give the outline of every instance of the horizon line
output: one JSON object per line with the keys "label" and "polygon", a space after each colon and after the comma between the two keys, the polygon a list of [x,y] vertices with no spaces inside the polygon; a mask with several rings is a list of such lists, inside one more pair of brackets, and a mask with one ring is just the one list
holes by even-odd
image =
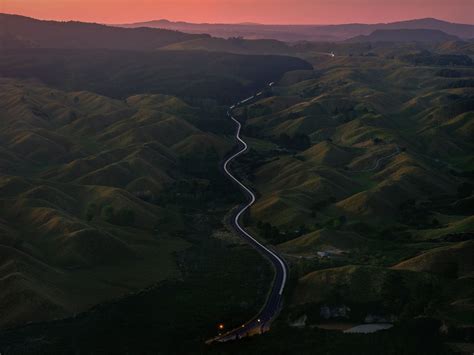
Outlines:
{"label": "horizon line", "polygon": [[17,13],[0,12],[0,14],[24,17],[42,21],[63,22],[76,22],[94,24],[99,24],[111,26],[133,25],[137,24],[161,21],[167,21],[173,23],[184,23],[196,25],[238,25],[243,26],[247,25],[264,26],[328,26],[351,25],[373,25],[388,24],[421,20],[435,20],[458,25],[463,25],[474,26],[474,22],[470,23],[453,22],[453,21],[435,17],[421,17],[401,19],[387,22],[382,21],[374,22],[349,22],[327,23],[272,23],[248,21],[230,22],[197,22],[164,18],[144,20],[140,20],[121,23],[117,22],[107,22],[89,21],[70,18],[69,19],[65,19],[43,18],[30,16]]}

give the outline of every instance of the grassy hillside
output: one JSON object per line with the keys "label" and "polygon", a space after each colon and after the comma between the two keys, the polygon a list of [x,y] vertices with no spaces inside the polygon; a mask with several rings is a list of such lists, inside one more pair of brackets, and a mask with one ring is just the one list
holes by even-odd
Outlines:
{"label": "grassy hillside", "polygon": [[[231,143],[224,137],[198,128],[201,116],[212,122],[213,117],[199,108],[191,107],[175,97],[160,95],[137,95],[124,100],[117,100],[89,92],[65,92],[30,81],[2,79],[0,83],[2,174],[0,178],[0,239],[2,258],[0,265],[2,294],[0,307],[4,310],[0,326],[11,326],[19,323],[61,317],[84,310],[97,303],[180,274],[173,255],[192,245],[175,235],[184,231],[185,212],[181,207],[192,208],[198,199],[206,201],[220,188],[213,182],[220,175],[217,169],[218,160],[230,149]],[[204,176],[199,169],[207,169]],[[193,186],[188,192],[186,186]]]}
{"label": "grassy hillside", "polygon": [[404,261],[394,267],[396,269],[400,269],[421,272],[428,272],[438,274],[449,277],[454,277],[458,278],[465,277],[472,277],[472,271],[474,270],[473,261],[471,257],[473,250],[473,241],[466,241],[452,246],[448,246],[434,249],[413,258]]}
{"label": "grassy hillside", "polygon": [[[275,88],[276,98],[262,99],[246,108],[248,135],[272,141],[287,149],[286,154],[277,153],[279,160],[259,155],[261,163],[253,173],[256,185],[262,192],[271,190],[272,199],[290,206],[293,199],[300,220],[302,207],[309,216],[314,199],[331,201],[319,212],[333,214],[338,213],[368,221],[366,217],[396,221],[399,207],[406,200],[425,196],[430,191],[437,195],[448,194],[454,197],[458,187],[464,180],[441,165],[441,161],[469,159],[471,147],[468,136],[473,135],[468,118],[472,109],[468,103],[472,94],[470,88],[450,89],[452,79],[439,76],[437,68],[416,68],[377,58],[357,59],[341,58],[328,62],[328,67],[315,78]],[[310,139],[310,146],[295,150],[285,142],[285,134],[303,140],[305,135]],[[253,208],[257,218],[265,209],[266,201],[270,202],[270,195],[264,195]],[[387,75],[394,79],[389,86],[382,86]],[[419,83],[416,87],[409,79],[418,76]],[[283,210],[291,220],[292,207]],[[468,166],[453,167],[460,171],[469,170]],[[284,225],[287,218],[277,218],[279,224]],[[280,171],[278,175],[270,176],[272,171]],[[301,221],[295,221],[292,226],[298,226]],[[280,101],[286,105],[275,105]]]}
{"label": "grassy hillside", "polygon": [[[473,127],[471,123],[473,92],[468,81],[474,77],[471,65],[462,61],[448,64],[449,59],[432,47],[433,52],[404,43],[400,45],[376,45],[364,48],[363,44],[340,44],[349,53],[332,58],[315,53],[329,51],[331,47],[299,47],[315,66],[314,70],[288,72],[264,97],[236,110],[236,114],[245,124],[244,132],[253,143],[247,156],[241,158],[236,167],[260,195],[248,218],[248,226],[264,240],[274,245],[289,261],[295,285],[288,299],[288,324],[305,315],[310,319],[308,325],[321,323],[320,308],[327,304],[336,307],[347,306],[352,310],[347,317],[334,320],[362,322],[368,314],[381,314],[401,322],[419,316],[427,316],[443,320],[451,327],[472,326],[473,292],[469,282],[473,272],[471,242],[474,225],[472,221],[472,192]],[[415,63],[404,58],[417,52],[431,59]],[[454,58],[465,58],[453,49]],[[397,49],[398,56],[388,53]]]}
{"label": "grassy hillside", "polygon": [[[198,322],[196,336],[215,333],[214,325],[221,317],[230,324],[242,323],[262,305],[270,278],[268,265],[247,247],[236,245],[224,226],[226,213],[241,197],[237,189],[232,189],[219,170],[219,163],[235,144],[229,136],[234,127],[225,117],[225,105],[280,77],[288,70],[313,68],[310,64],[298,58],[269,55],[251,56],[201,51],[155,51],[158,47],[207,36],[192,36],[172,31],[145,29],[130,30],[90,24],[44,22],[9,16],[1,16],[11,31],[1,35],[2,44],[16,42],[0,52],[0,254],[0,309],[4,310],[0,323],[2,329],[24,324],[63,318],[86,311],[96,305],[169,280],[172,288],[156,299],[155,305],[162,306],[168,292],[189,292],[189,297],[167,306],[171,312],[200,298],[203,305],[207,302],[202,290],[209,290],[213,284],[222,285],[221,275],[232,275],[237,281],[229,280],[227,290],[234,298],[224,297],[213,315]],[[240,253],[255,260],[253,264],[261,273],[258,279],[249,280],[249,292],[239,292],[241,265]],[[223,268],[206,257],[217,254],[233,258],[235,264]],[[184,313],[182,324],[191,320]],[[204,311],[198,310],[195,317],[201,317]],[[209,297],[219,297],[218,292]]]}

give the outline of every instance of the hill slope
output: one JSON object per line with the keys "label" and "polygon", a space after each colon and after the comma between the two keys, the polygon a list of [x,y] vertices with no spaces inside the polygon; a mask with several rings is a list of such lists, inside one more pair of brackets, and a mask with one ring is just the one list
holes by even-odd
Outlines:
{"label": "hill slope", "polygon": [[193,99],[206,99],[211,98],[220,102],[229,104],[239,97],[243,96],[283,75],[287,70],[310,69],[311,65],[302,59],[285,56],[249,56],[226,53],[217,53],[193,51],[160,51],[148,52],[101,50],[32,49],[31,49],[5,50],[0,53],[0,75],[6,77],[37,78],[48,84],[67,90],[86,90],[118,98],[124,98],[141,92],[170,94]]}
{"label": "hill slope", "polygon": [[405,59],[419,44],[388,43],[380,46],[341,44],[363,53],[334,56],[308,55],[316,68],[312,71],[289,72],[261,97],[234,111],[244,124],[244,134],[249,137],[251,149],[238,166],[259,197],[251,209],[248,224],[256,234],[282,252],[298,276],[289,313],[295,316],[290,321],[308,317],[307,328],[326,321],[321,315],[328,307],[352,309],[347,314],[331,317],[329,321],[362,321],[374,314],[404,319],[426,316],[440,319],[454,326],[472,326],[472,234],[474,227],[472,214],[473,182],[473,126],[470,120],[474,113],[471,63],[453,60],[464,56],[457,54],[443,56],[426,51],[423,56],[440,60],[413,63]]}
{"label": "hill slope", "polygon": [[474,25],[452,23],[430,18],[389,23],[369,24],[314,25],[274,25],[252,24],[203,24],[180,22],[173,22],[165,20],[152,21],[132,24],[120,25],[124,27],[133,28],[146,27],[172,29],[190,33],[208,33],[213,36],[226,38],[231,37],[241,37],[249,39],[274,39],[284,41],[294,42],[303,40],[312,41],[339,41],[362,35],[368,35],[374,31],[379,30],[408,29],[424,29],[439,30],[451,35],[466,39],[474,38]]}
{"label": "hill slope", "polygon": [[148,28],[128,29],[114,27],[91,23],[71,22],[42,21],[27,17],[14,15],[0,14],[0,40],[0,48],[22,48],[26,47],[37,48],[97,48],[139,50],[153,50],[174,43],[193,39],[209,37],[208,35],[192,35],[164,29],[152,29]]}
{"label": "hill slope", "polygon": [[455,41],[459,39],[457,36],[449,35],[439,30],[421,29],[398,29],[396,30],[377,30],[366,36],[358,36],[347,40],[348,43],[363,42],[436,42]]}
{"label": "hill slope", "polygon": [[[204,116],[209,120],[213,117],[171,96],[142,94],[120,101],[88,92],[65,92],[34,82],[0,78],[0,104],[2,111],[0,134],[2,156],[0,182],[0,279],[2,316],[0,327],[12,326],[20,323],[61,317],[84,310],[97,303],[147,286],[162,280],[176,277],[179,273],[174,254],[191,245],[175,234],[183,229],[183,214],[175,204],[192,206],[192,200],[187,200],[187,185],[195,186],[196,192],[211,194],[208,180],[218,177],[217,160],[232,146],[225,138],[197,128],[194,123]],[[195,165],[207,171],[207,175],[196,177]],[[201,148],[203,139],[207,143],[203,149],[184,149],[182,145]],[[181,203],[174,194],[184,199]],[[173,206],[167,206],[171,199]]]}

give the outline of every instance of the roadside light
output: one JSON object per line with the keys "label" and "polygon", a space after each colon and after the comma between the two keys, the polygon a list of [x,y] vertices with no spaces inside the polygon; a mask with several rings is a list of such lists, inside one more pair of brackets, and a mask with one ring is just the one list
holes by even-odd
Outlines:
{"label": "roadside light", "polygon": [[259,318],[256,320],[259,322],[261,322],[261,319]]}
{"label": "roadside light", "polygon": [[223,325],[222,323],[218,325],[219,330],[223,330],[224,328],[224,323]]}

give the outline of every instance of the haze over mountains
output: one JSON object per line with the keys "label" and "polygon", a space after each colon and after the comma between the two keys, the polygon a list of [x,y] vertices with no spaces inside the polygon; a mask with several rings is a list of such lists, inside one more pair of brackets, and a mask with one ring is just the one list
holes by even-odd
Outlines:
{"label": "haze over mountains", "polygon": [[438,42],[455,41],[459,40],[459,37],[445,33],[439,30],[423,29],[395,29],[390,30],[376,30],[370,34],[358,36],[348,39],[347,42],[357,43],[358,42],[424,42]]}
{"label": "haze over mountains", "polygon": [[145,51],[154,51],[160,49],[170,51],[183,50],[225,52],[243,54],[268,54],[295,55],[308,49],[301,44],[307,41],[344,41],[348,43],[381,42],[402,42],[439,43],[456,42],[455,46],[470,46],[470,38],[474,38],[474,26],[470,25],[454,24],[433,19],[417,20],[388,24],[372,25],[354,24],[327,26],[279,25],[239,24],[235,25],[217,24],[192,24],[180,22],[173,23],[165,20],[115,27],[92,23],[43,21],[16,15],[0,14],[0,48],[13,49],[29,48],[62,49],[99,49]]}
{"label": "haze over mountains", "polygon": [[[14,15],[0,14],[0,48],[91,48],[141,50],[152,50],[182,43],[196,43],[205,42],[207,47],[211,36],[224,38],[239,37],[246,39],[262,39],[268,42],[256,43],[252,46],[262,52],[275,53],[275,47],[287,46],[282,43],[267,41],[274,40],[288,42],[311,41],[341,41],[348,40],[352,42],[365,41],[409,41],[436,42],[460,40],[469,40],[474,38],[474,25],[455,24],[434,19],[424,19],[385,24],[312,25],[265,25],[245,23],[241,24],[197,24],[162,20],[122,25],[115,27],[92,23],[45,21]],[[193,44],[194,49],[202,49],[202,46]],[[262,50],[264,44],[266,49]]]}
{"label": "haze over mountains", "polygon": [[238,36],[249,39],[275,39],[283,41],[341,41],[357,36],[368,35],[377,30],[418,29],[424,29],[439,30],[451,35],[464,39],[469,39],[474,38],[474,25],[452,23],[431,18],[421,19],[390,23],[370,24],[315,25],[272,25],[250,24],[246,23],[240,24],[200,24],[181,22],[173,22],[166,20],[161,20],[120,25],[122,27],[134,28],[143,27],[150,27],[177,30],[189,33],[207,33],[213,36],[220,37],[233,37]]}
{"label": "haze over mountains", "polygon": [[90,23],[71,22],[43,21],[21,16],[14,15],[0,14],[0,48],[3,41],[3,47],[52,48],[93,48],[139,50],[152,50],[172,43],[210,36],[204,34],[196,35],[183,33],[171,30],[146,28],[132,29],[126,29]]}

